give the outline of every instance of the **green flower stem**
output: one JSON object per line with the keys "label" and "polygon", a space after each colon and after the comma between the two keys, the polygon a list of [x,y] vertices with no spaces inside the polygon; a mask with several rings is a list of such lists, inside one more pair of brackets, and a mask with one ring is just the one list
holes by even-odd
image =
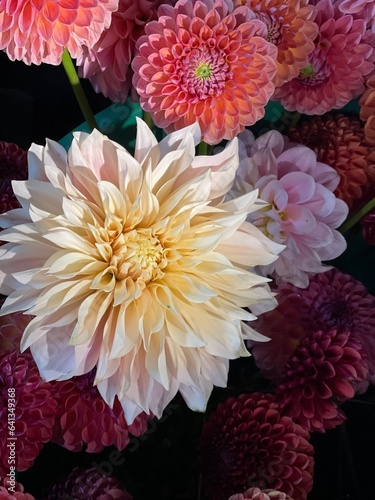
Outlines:
{"label": "green flower stem", "polygon": [[155,127],[155,125],[151,116],[149,112],[143,111],[143,119],[146,124],[147,124],[151,131],[153,131]]}
{"label": "green flower stem", "polygon": [[64,68],[70,83],[85,120],[92,131],[94,128],[99,129],[92,111],[82,87],[75,68],[73,64],[72,60],[66,48],[64,51],[62,57],[62,64]]}
{"label": "green flower stem", "polygon": [[340,226],[339,231],[343,234],[344,234],[348,231],[354,226],[368,213],[373,209],[375,208],[375,198],[374,198],[369,202],[364,206],[364,207],[349,218]]}
{"label": "green flower stem", "polygon": [[208,155],[208,145],[207,143],[202,141],[202,142],[199,143],[197,149],[198,147],[198,155]]}

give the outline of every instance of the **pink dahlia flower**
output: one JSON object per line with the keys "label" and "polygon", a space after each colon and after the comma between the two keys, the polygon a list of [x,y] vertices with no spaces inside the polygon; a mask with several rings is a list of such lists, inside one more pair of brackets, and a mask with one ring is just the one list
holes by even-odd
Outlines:
{"label": "pink dahlia flower", "polygon": [[24,493],[24,488],[21,484],[16,481],[14,486],[8,479],[0,478],[0,500],[10,500],[14,499],[19,500],[35,500],[34,496],[28,493]]}
{"label": "pink dahlia flower", "polygon": [[313,22],[316,14],[315,7],[309,4],[308,0],[268,0],[234,0],[234,6],[246,5],[251,9],[258,19],[262,20],[267,26],[267,41],[272,42],[277,48],[277,71],[274,82],[277,87],[297,76],[299,72],[308,63],[307,56],[315,49],[314,40],[318,33],[318,26]]}
{"label": "pink dahlia flower", "polygon": [[259,209],[251,213],[248,219],[274,241],[286,246],[276,262],[258,270],[264,275],[272,275],[279,282],[290,282],[304,289],[309,283],[308,273],[317,273],[327,269],[321,262],[338,257],[346,248],[345,238],[335,229],[345,220],[348,213],[348,207],[343,201],[336,198],[333,193],[339,182],[339,176],[332,167],[317,161],[315,153],[310,149],[301,145],[289,145],[278,131],[271,131],[255,139],[249,130],[241,134],[240,166],[232,193],[241,193],[259,189],[259,197],[266,203]]}
{"label": "pink dahlia flower", "polygon": [[96,92],[101,93],[115,102],[125,102],[131,89],[132,75],[131,62],[134,56],[136,42],[143,35],[146,24],[157,18],[157,10],[161,3],[175,4],[177,0],[120,0],[118,10],[112,14],[111,26],[104,31],[95,45],[91,48],[84,47],[82,55],[77,60],[81,77],[89,78]]}
{"label": "pink dahlia flower", "polygon": [[0,142],[0,213],[3,213],[7,211],[21,206],[13,192],[11,184],[12,180],[27,180],[27,152],[20,148],[16,144],[4,142]]}
{"label": "pink dahlia flower", "polygon": [[249,8],[244,6],[234,9],[231,1],[217,0],[208,0],[204,3],[197,0],[179,0],[174,8],[165,4],[158,9],[159,19],[148,24],[145,29],[146,35],[140,38],[137,44],[138,53],[133,62],[134,77],[133,84],[140,96],[140,103],[143,109],[150,113],[156,125],[170,132],[197,122],[201,128],[202,140],[210,144],[217,144],[223,139],[232,139],[247,126],[251,125],[264,116],[264,108],[274,91],[273,79],[276,72],[276,47],[267,41],[267,29],[264,23],[258,20]]}
{"label": "pink dahlia flower", "polygon": [[355,19],[350,15],[344,15],[339,9],[337,5],[332,5],[331,0],[322,0],[317,3],[317,14],[315,21],[319,27],[319,34],[315,42],[315,49],[308,57],[308,64],[300,70],[299,76],[288,82],[275,91],[274,98],[280,101],[287,110],[313,115],[321,115],[330,110],[341,108],[354,98],[360,95],[364,89],[365,77],[374,70],[374,63],[372,59],[374,54],[374,47],[365,41],[366,27],[366,21],[362,19]]}
{"label": "pink dahlia flower", "polygon": [[254,266],[271,264],[283,247],[268,239],[245,219],[258,203],[256,191],[229,201],[223,200],[233,182],[238,163],[238,140],[233,140],[221,153],[211,156],[194,156],[202,132],[196,124],[168,136],[159,143],[143,121],[139,120],[134,156],[96,130],[90,134],[76,132],[68,153],[56,142],[48,141],[46,147],[33,145],[29,152],[30,180],[12,183],[15,193],[22,202],[22,208],[2,215],[0,225],[6,223],[8,228],[1,232],[1,239],[9,242],[0,248],[0,292],[8,296],[1,309],[1,315],[23,310],[34,316],[23,334],[21,349],[30,349],[45,380],[64,380],[87,373],[96,367],[95,384],[106,403],[112,407],[117,394],[129,426],[142,411],[159,417],[167,405],[179,390],[191,409],[204,410],[213,385],[226,386],[229,360],[249,355],[244,340],[261,337],[244,322],[256,318],[248,309],[261,304],[271,309],[276,303],[266,284],[268,280],[252,272]]}
{"label": "pink dahlia flower", "polygon": [[375,297],[369,294],[364,286],[348,274],[343,273],[336,269],[332,269],[326,272],[311,276],[308,288],[302,290],[290,284],[283,284],[275,289],[279,305],[274,311],[263,314],[255,324],[255,328],[272,339],[266,343],[251,342],[251,348],[257,364],[267,378],[277,379],[292,354],[307,332],[337,328],[341,331],[350,332],[362,345],[365,358],[369,368],[368,381],[375,383]]}
{"label": "pink dahlia flower", "polygon": [[282,416],[278,405],[272,394],[253,393],[232,397],[220,404],[210,416],[203,429],[200,444],[200,461],[204,485],[208,499],[225,500],[232,495],[251,486],[261,489],[276,489],[296,499],[304,500],[312,487],[313,461],[313,448],[309,442],[309,433],[287,416]]}
{"label": "pink dahlia flower", "polygon": [[129,427],[126,422],[123,410],[117,398],[116,398],[112,409],[107,405],[100,395],[96,386],[94,386],[95,372],[91,370],[88,374],[78,377],[74,377],[67,381],[53,382],[53,394],[58,403],[53,441],[72,451],[79,452],[85,446],[85,451],[92,453],[98,453],[106,447],[115,445],[118,450],[123,450],[130,441],[129,433],[137,437],[147,431],[147,420],[152,417],[140,414]]}
{"label": "pink dahlia flower", "polygon": [[76,58],[82,54],[82,46],[92,47],[98,40],[103,30],[110,25],[111,13],[117,9],[119,0],[21,0],[17,3],[10,0],[1,0],[0,5],[0,50],[4,50],[11,60],[21,60],[27,64],[41,64],[42,62],[56,65],[60,64],[64,47],[68,50],[72,57]]}
{"label": "pink dahlia flower", "polygon": [[33,359],[28,353],[20,354],[15,350],[9,350],[0,353],[0,447],[1,451],[0,466],[0,476],[5,476],[9,472],[7,440],[7,404],[9,397],[8,389],[14,390],[15,408],[15,419],[14,423],[15,429],[15,466],[17,471],[24,471],[31,466],[45,443],[51,440],[54,420],[57,404],[51,393],[52,388],[51,384],[42,380]]}
{"label": "pink dahlia flower", "polygon": [[267,490],[262,490],[256,487],[251,487],[244,492],[236,494],[231,496],[228,500],[294,500],[290,496],[282,492],[274,490],[266,489]]}
{"label": "pink dahlia flower", "polygon": [[361,343],[349,332],[332,329],[326,332],[318,331],[306,334],[294,351],[281,373],[276,390],[276,399],[285,414],[289,416],[310,432],[314,431],[323,432],[328,429],[334,428],[345,420],[345,415],[338,405],[353,397],[355,393],[355,386],[362,385],[367,375],[367,364],[363,357],[363,349]]}
{"label": "pink dahlia flower", "polygon": [[132,500],[133,498],[127,491],[125,487],[116,479],[102,474],[95,467],[85,470],[78,468],[74,469],[65,480],[55,485],[46,500],[64,500],[67,498],[73,498],[76,500],[86,500],[90,499],[101,500]]}

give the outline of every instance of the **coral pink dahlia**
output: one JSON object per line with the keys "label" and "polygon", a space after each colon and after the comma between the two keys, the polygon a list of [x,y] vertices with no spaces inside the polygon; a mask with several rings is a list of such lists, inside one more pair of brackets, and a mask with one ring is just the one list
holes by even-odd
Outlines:
{"label": "coral pink dahlia", "polygon": [[276,302],[267,287],[268,280],[250,271],[255,265],[267,265],[275,261],[282,247],[267,238],[246,220],[248,213],[257,206],[257,191],[248,193],[238,199],[223,200],[233,182],[238,163],[238,140],[233,140],[221,153],[211,156],[195,156],[195,148],[202,135],[197,123],[167,136],[159,143],[143,121],[139,120],[134,156],[96,130],[90,134],[76,132],[68,153],[57,143],[48,140],[46,147],[33,145],[29,152],[30,180],[12,183],[23,208],[1,216],[1,224],[7,223],[7,228],[1,232],[1,240],[9,242],[0,248],[0,292],[7,296],[0,314],[23,311],[35,316],[26,328],[21,343],[22,350],[29,347],[45,380],[63,380],[88,373],[96,366],[95,383],[104,400],[112,407],[117,394],[129,426],[142,411],[160,417],[165,407],[179,390],[192,410],[204,410],[213,385],[226,386],[229,360],[249,355],[244,342],[247,338],[262,338],[243,322],[256,319],[247,309],[259,304],[272,308]]}
{"label": "coral pink dahlia", "polygon": [[137,44],[138,53],[133,62],[134,77],[133,84],[140,96],[140,103],[143,109],[150,113],[156,125],[170,132],[196,122],[200,125],[203,141],[214,145],[225,139],[232,139],[247,125],[253,124],[264,115],[264,108],[274,91],[273,79],[276,72],[277,48],[266,40],[267,30],[265,24],[258,20],[249,8],[245,6],[234,9],[231,1],[217,0],[198,1],[179,0],[174,8],[167,5],[161,6],[158,11],[159,19],[148,24],[145,29],[146,35],[140,38]]}
{"label": "coral pink dahlia", "polygon": [[96,43],[104,29],[110,25],[111,13],[117,9],[119,0],[21,0],[17,2],[10,0],[1,0],[0,5],[0,50],[4,50],[11,60],[21,60],[27,64],[41,64],[42,62],[57,65],[61,62],[62,54],[65,47],[73,57],[77,58],[82,52],[82,46],[92,47]]}
{"label": "coral pink dahlia", "polygon": [[363,357],[363,349],[361,344],[351,333],[332,329],[326,332],[320,331],[306,334],[291,356],[281,373],[276,390],[276,399],[285,413],[309,431],[316,431],[323,432],[328,429],[332,429],[343,422],[346,417],[338,405],[353,397],[355,392],[355,385],[360,384],[367,378],[367,364]]}
{"label": "coral pink dahlia", "polygon": [[315,17],[315,7],[309,4],[308,0],[234,0],[234,6],[246,5],[253,11],[256,16],[266,24],[267,28],[267,40],[277,46],[277,73],[275,77],[275,82],[276,88],[293,78],[298,76],[299,72],[307,63],[307,56],[315,49],[314,40],[318,33],[318,27],[313,21]]}
{"label": "coral pink dahlia", "polygon": [[263,274],[270,274],[279,282],[290,282],[302,288],[309,285],[308,273],[317,273],[326,269],[321,261],[330,260],[340,255],[346,249],[346,243],[342,235],[336,230],[346,218],[349,209],[343,201],[336,198],[333,193],[339,182],[339,177],[333,168],[317,161],[315,153],[303,145],[289,145],[278,131],[271,131],[255,139],[250,130],[240,134],[241,144],[240,158],[241,163],[232,192],[237,194],[259,189],[259,196],[266,204],[250,214],[248,220],[262,230],[265,235],[278,243],[286,245],[278,260],[270,266],[258,270]]}
{"label": "coral pink dahlia", "polygon": [[131,62],[134,56],[135,46],[138,39],[143,35],[146,24],[155,19],[158,7],[163,3],[174,4],[178,0],[120,0],[118,10],[112,14],[111,26],[103,32],[98,41],[91,49],[84,47],[82,56],[78,58],[77,63],[81,76],[89,78],[96,92],[101,93],[115,102],[124,102],[128,96],[131,86],[133,72],[131,68]]}
{"label": "coral pink dahlia", "polygon": [[209,499],[224,500],[241,490],[245,491],[249,486],[264,489],[277,489],[293,498],[304,500],[312,487],[313,461],[313,448],[308,441],[309,433],[287,416],[282,416],[273,395],[269,394],[253,393],[232,397],[220,404],[210,416],[203,430],[200,442],[200,461],[206,493]]}
{"label": "coral pink dahlia", "polygon": [[34,361],[29,353],[20,354],[15,350],[9,350],[0,353],[0,456],[0,476],[5,476],[9,471],[7,439],[7,419],[8,407],[7,403],[12,394],[14,394],[15,403],[14,437],[16,437],[15,446],[15,466],[17,471],[24,471],[31,466],[45,443],[51,440],[54,420],[57,404],[51,393],[52,388],[51,384],[42,380]]}
{"label": "coral pink dahlia", "polygon": [[354,98],[360,95],[364,89],[365,77],[374,70],[374,64],[372,60],[374,48],[365,42],[366,24],[365,20],[359,19],[354,20],[351,15],[345,15],[329,0],[320,0],[317,4],[317,14],[315,21],[319,27],[319,34],[315,42],[315,49],[308,57],[308,62],[305,67],[300,70],[300,75],[276,90],[274,98],[280,101],[287,110],[313,115],[321,115],[333,109],[341,108]]}
{"label": "coral pink dahlia", "polygon": [[94,370],[86,374],[66,381],[52,382],[53,394],[58,403],[53,441],[72,451],[79,452],[86,445],[85,452],[98,453],[108,446],[115,445],[118,450],[124,449],[130,441],[129,433],[137,437],[147,431],[147,420],[152,417],[140,414],[129,427],[126,423],[123,410],[117,398],[116,398],[112,409],[103,400],[94,384],[95,374]]}

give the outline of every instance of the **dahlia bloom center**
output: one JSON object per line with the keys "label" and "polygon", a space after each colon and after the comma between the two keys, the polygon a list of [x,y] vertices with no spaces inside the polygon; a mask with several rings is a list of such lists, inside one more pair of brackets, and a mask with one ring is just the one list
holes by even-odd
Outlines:
{"label": "dahlia bloom center", "polygon": [[178,73],[181,80],[181,89],[193,97],[197,96],[201,99],[205,99],[209,97],[217,97],[221,95],[223,91],[227,81],[233,79],[233,72],[231,71],[224,51],[203,46],[191,50],[190,54],[181,59],[181,68]]}
{"label": "dahlia bloom center", "polygon": [[307,86],[315,86],[320,84],[328,80],[330,76],[330,72],[327,63],[316,58],[307,65],[301,69],[298,78],[299,82]]}

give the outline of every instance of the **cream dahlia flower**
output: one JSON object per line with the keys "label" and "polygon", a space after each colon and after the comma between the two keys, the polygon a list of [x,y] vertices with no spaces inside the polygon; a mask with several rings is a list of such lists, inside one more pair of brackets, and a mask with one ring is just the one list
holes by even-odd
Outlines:
{"label": "cream dahlia flower", "polygon": [[241,322],[255,319],[254,315],[243,308],[257,305],[273,307],[274,300],[266,284],[268,280],[249,271],[254,266],[271,264],[283,247],[272,242],[246,220],[249,212],[258,209],[257,190],[233,200],[223,202],[223,197],[231,187],[238,164],[238,146],[236,138],[218,155],[195,157],[195,147],[202,135],[198,125],[192,125],[168,136],[159,144],[145,124],[139,120],[134,158],[122,147],[95,130],[92,134],[76,133],[68,153],[54,141],[47,141],[46,147],[33,145],[29,152],[29,180],[13,182],[14,192],[23,207],[4,214],[0,222],[2,239],[8,243],[0,247],[0,292],[8,296],[2,308],[2,314],[23,310],[34,317],[25,330],[21,344],[23,350],[29,347],[43,377],[48,380],[62,380],[86,373],[96,366],[95,383],[106,402],[112,406],[116,394],[124,409],[128,425],[143,411],[159,416],[179,389],[191,409],[203,411],[213,385],[225,386],[229,359],[248,355],[244,339],[266,339]]}

